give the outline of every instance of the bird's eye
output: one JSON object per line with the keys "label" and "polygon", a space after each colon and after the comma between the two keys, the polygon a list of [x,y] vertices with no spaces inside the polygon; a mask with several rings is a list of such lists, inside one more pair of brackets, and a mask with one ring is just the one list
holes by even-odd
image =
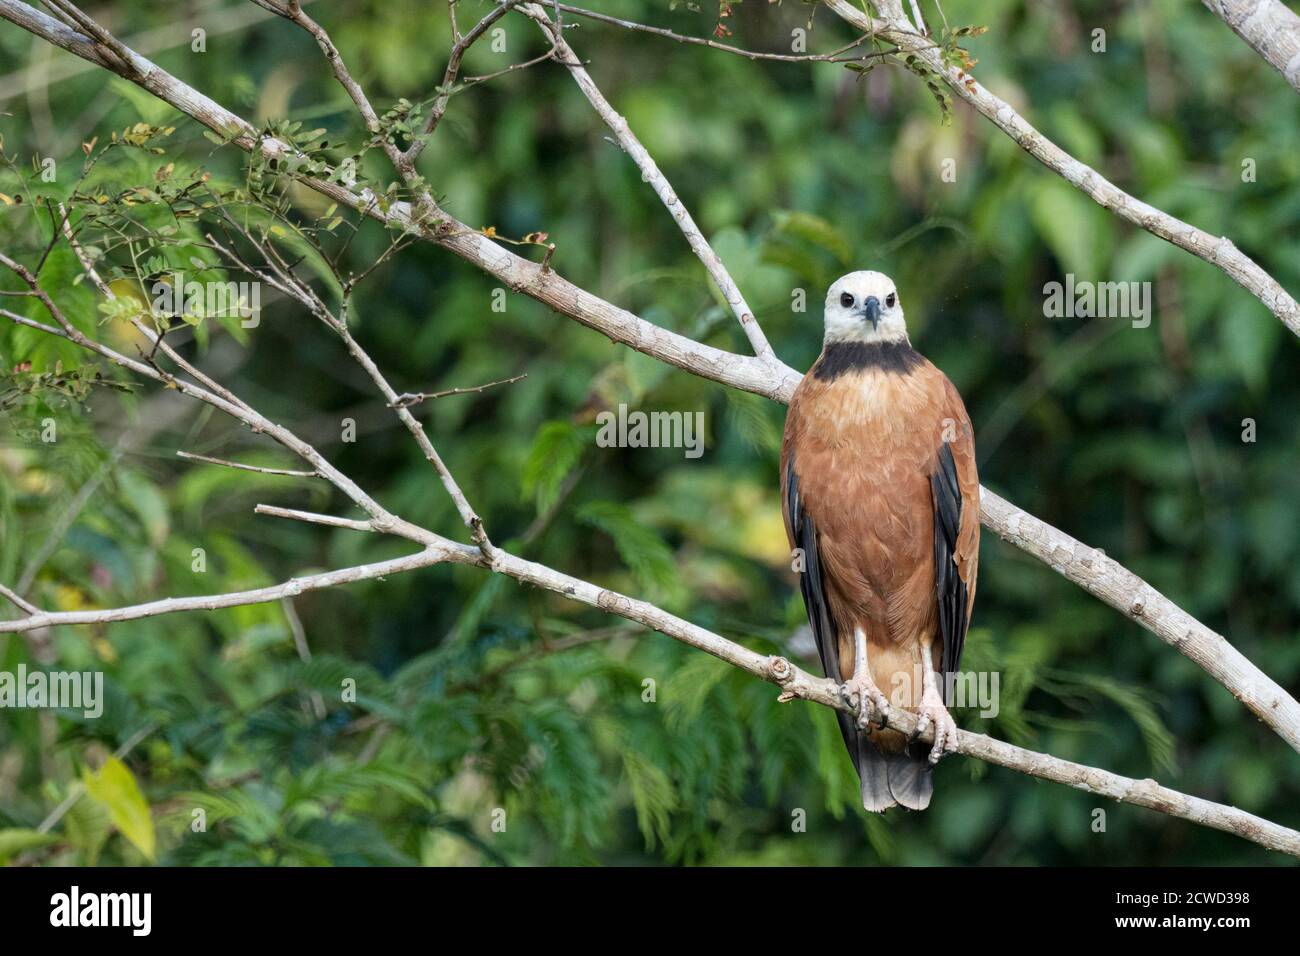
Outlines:
{"label": "bird's eye", "polygon": [[887,308],[892,308],[895,306],[897,299],[896,293],[890,292],[886,298],[885,303]]}
{"label": "bird's eye", "polygon": [[846,292],[841,295],[840,301],[842,306],[846,308],[852,307],[854,303],[854,299],[852,295]]}

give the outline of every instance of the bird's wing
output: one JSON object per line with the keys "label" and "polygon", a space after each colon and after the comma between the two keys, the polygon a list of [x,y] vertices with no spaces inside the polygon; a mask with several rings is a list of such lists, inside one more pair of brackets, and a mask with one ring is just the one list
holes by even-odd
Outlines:
{"label": "bird's wing", "polygon": [[788,450],[783,470],[783,510],[792,546],[801,550],[803,557],[803,570],[799,577],[801,591],[825,675],[838,683],[841,679],[837,633],[827,600],[816,527],[804,506],[800,491],[800,481],[793,452]]}
{"label": "bird's wing", "polygon": [[963,404],[954,387],[945,379],[945,413],[955,422],[956,440],[942,442],[936,456],[936,465],[930,479],[934,511],[934,535],[935,582],[939,629],[943,650],[940,669],[944,675],[957,671],[973,604],[978,564],[979,515],[979,488],[971,426]]}
{"label": "bird's wing", "polygon": [[[782,456],[782,507],[788,536],[793,548],[801,549],[803,557],[803,569],[799,576],[801,592],[825,676],[838,683],[843,679],[840,668],[838,634],[826,592],[826,579],[819,544],[817,528],[804,503],[793,447],[788,433]],[[862,777],[863,762],[871,756],[863,753],[865,740],[858,735],[853,718],[838,709],[835,717],[856,772]],[[872,806],[879,810],[893,803],[892,798],[888,804],[877,802]],[[887,777],[878,774],[873,779],[883,782]]]}

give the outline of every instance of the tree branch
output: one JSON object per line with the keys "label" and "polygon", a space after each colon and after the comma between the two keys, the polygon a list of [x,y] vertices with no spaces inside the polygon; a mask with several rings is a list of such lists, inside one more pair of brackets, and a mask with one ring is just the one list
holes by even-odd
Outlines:
{"label": "tree branch", "polygon": [[314,471],[280,469],[249,465],[203,455],[177,450],[176,455],[181,458],[234,469],[271,475],[294,477],[316,478],[321,477],[318,472]]}
{"label": "tree branch", "polygon": [[415,162],[424,150],[432,134],[445,114],[452,96],[464,54],[491,26],[521,0],[504,0],[477,23],[470,32],[462,37],[456,28],[454,11],[456,0],[449,0],[449,7],[455,40],[442,81],[438,89],[438,94],[430,108],[430,112],[423,125],[421,133],[410,145],[403,157],[405,167],[413,171]]}
{"label": "tree branch", "polygon": [[[335,315],[310,285],[298,279],[272,243],[261,241],[241,225],[232,221],[231,225],[258,249],[278,278],[278,286],[288,295],[296,299],[325,325],[340,337],[349,353],[375,385],[403,424],[414,438],[425,457],[434,468],[476,544],[489,556],[494,549],[481,520],[425,432],[424,426],[409,410],[373,360],[352,335],[347,324],[347,297],[340,314]],[[239,259],[234,253],[214,242],[218,249],[238,263]]]}
{"label": "tree branch", "polygon": [[630,129],[629,124],[607,101],[557,27],[541,7],[534,3],[526,3],[519,10],[535,21],[556,47],[558,61],[569,70],[588,101],[614,133],[619,143],[640,169],[644,179],[653,189],[677,224],[692,250],[704,265],[742,327],[756,356],[765,364],[775,363],[776,357],[753,313],[720,258],[707,241],[656,163]]}
{"label": "tree branch", "polygon": [[305,522],[366,532],[372,532],[376,530],[372,522],[368,521],[361,521],[317,513],[262,504],[257,504],[254,510],[256,514],[283,518]]}
{"label": "tree branch", "polygon": [[447,397],[470,394],[478,394],[496,386],[512,384],[522,380],[527,377],[527,373],[522,373],[508,378],[489,382],[476,386],[456,387],[429,393],[404,393],[398,397],[397,402],[391,403],[391,407],[410,407],[425,402]]}
{"label": "tree branch", "polygon": [[28,615],[39,614],[40,610],[22,597],[17,593],[6,586],[0,583],[0,596],[2,596]]}
{"label": "tree branch", "polygon": [[1278,0],[1202,0],[1204,6],[1225,22],[1234,32],[1280,73],[1293,88],[1300,92],[1300,17]]}
{"label": "tree branch", "polygon": [[1289,693],[1260,670],[1222,636],[1196,619],[1159,591],[1100,550],[1088,546],[981,487],[981,521],[998,536],[1035,557],[1157,636],[1206,671],[1296,750],[1300,752],[1300,705]]}
{"label": "tree branch", "polygon": [[447,559],[446,545],[452,544],[448,540],[437,538],[434,546],[404,557],[291,579],[276,585],[257,589],[219,594],[168,598],[120,608],[55,612],[37,610],[24,618],[0,622],[0,633],[26,631],[41,627],[101,624],[133,620],[186,611],[212,610],[277,601],[282,598],[353,582],[383,577],[433,565]]}
{"label": "tree branch", "polygon": [[843,56],[874,37],[872,33],[867,33],[827,54],[782,54],[754,51],[726,44],[707,38],[680,34],[670,30],[620,18],[553,0],[536,0],[542,6],[632,31],[646,33],[689,45],[697,45],[743,57],[752,61],[760,60],[793,63],[828,62],[834,63],[857,62],[888,55],[894,51],[879,51],[853,56]]}

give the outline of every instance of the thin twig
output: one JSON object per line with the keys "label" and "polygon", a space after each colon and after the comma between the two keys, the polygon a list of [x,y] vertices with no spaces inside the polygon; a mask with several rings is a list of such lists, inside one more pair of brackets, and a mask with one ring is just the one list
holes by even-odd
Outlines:
{"label": "thin twig", "polygon": [[[305,628],[293,602],[292,598],[285,596],[280,602],[290,629],[299,658],[305,663],[310,663],[312,659],[310,648],[307,640]],[[324,720],[328,713],[323,697],[319,691],[313,689],[308,696],[317,720]]]}
{"label": "thin twig", "polygon": [[626,120],[610,105],[559,30],[537,3],[527,3],[520,10],[534,20],[555,45],[559,60],[570,72],[588,101],[614,133],[620,144],[641,170],[643,179],[650,185],[677,224],[695,255],[700,259],[743,329],[757,358],[765,364],[775,362],[775,355],[752,311],[736,283],[693,219],[652,157],[632,132]]}
{"label": "thin twig", "polygon": [[[0,621],[0,633],[25,631],[41,627],[104,624],[134,620],[187,611],[209,611],[278,601],[284,597],[354,582],[375,579],[431,566],[447,560],[445,547],[431,547],[410,555],[381,562],[356,566],[294,578],[276,585],[255,589],[217,594],[173,597],[123,607],[60,612],[40,611],[25,618],[11,621]],[[435,536],[435,540],[448,544],[452,543]]]}
{"label": "thin twig", "polygon": [[858,56],[843,55],[875,37],[872,33],[866,33],[828,53],[822,54],[783,54],[754,51],[719,42],[713,39],[677,33],[671,30],[617,17],[580,7],[548,0],[533,0],[542,6],[635,32],[642,32],[685,44],[702,46],[715,50],[743,57],[752,61],[770,61],[792,63],[809,63],[826,62],[833,63],[862,62],[869,59],[884,57],[896,51],[876,51]]}
{"label": "thin twig", "polygon": [[181,458],[234,469],[265,474],[292,477],[317,478],[321,477],[318,471],[293,470],[273,468],[244,464],[213,457],[178,450],[175,455]]}
{"label": "thin twig", "polygon": [[367,532],[375,531],[373,523],[369,521],[362,521],[263,504],[257,504],[254,510],[256,514],[278,517],[311,523]]}
{"label": "thin twig", "polygon": [[7,599],[25,613],[29,615],[40,613],[40,609],[26,600],[17,593],[0,583],[0,595]]}
{"label": "thin twig", "polygon": [[390,402],[388,407],[410,407],[423,402],[451,396],[479,393],[493,387],[515,383],[527,377],[527,372],[522,374],[472,387],[458,387],[431,393],[405,393],[399,396],[395,402]]}
{"label": "thin twig", "polygon": [[455,86],[464,54],[491,26],[521,0],[505,0],[481,19],[463,38],[456,27],[455,0],[451,0],[449,8],[453,30],[454,44],[436,97],[424,122],[420,135],[413,140],[403,157],[406,168],[411,169],[425,148],[432,134],[445,114]]}

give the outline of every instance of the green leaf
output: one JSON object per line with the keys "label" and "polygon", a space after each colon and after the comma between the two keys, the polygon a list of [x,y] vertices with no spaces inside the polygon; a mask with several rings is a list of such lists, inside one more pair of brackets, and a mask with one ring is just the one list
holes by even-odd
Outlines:
{"label": "green leaf", "polygon": [[146,123],[159,125],[166,119],[176,115],[176,109],[133,83],[115,76],[110,76],[109,84],[115,94],[129,103]]}
{"label": "green leaf", "polygon": [[155,860],[155,832],[149,806],[132,773],[121,760],[110,756],[98,773],[83,771],[82,779],[89,796],[105,808],[114,826],[150,861]]}
{"label": "green leaf", "polygon": [[156,548],[160,547],[166,539],[170,528],[170,524],[167,501],[158,487],[137,473],[130,471],[123,471],[118,477],[125,500],[140,520],[145,530],[151,545]]}
{"label": "green leaf", "polygon": [[1091,201],[1066,183],[1056,179],[1042,178],[1032,192],[1031,215],[1033,223],[1064,271],[1074,274],[1078,280],[1096,281],[1098,277],[1096,217]]}
{"label": "green leaf", "polygon": [[11,857],[26,851],[57,842],[58,837],[32,829],[18,828],[0,829],[0,864],[7,863]]}
{"label": "green leaf", "polygon": [[677,584],[676,570],[672,551],[654,531],[638,522],[627,508],[615,502],[597,501],[584,505],[577,513],[578,520],[602,531],[612,538],[620,556],[641,585],[650,590],[664,590],[673,588]]}
{"label": "green leaf", "polygon": [[535,497],[538,513],[544,512],[554,504],[564,479],[578,463],[585,443],[585,436],[571,422],[560,420],[545,423],[539,430],[527,457],[523,471],[523,496]]}
{"label": "green leaf", "polygon": [[689,659],[673,673],[663,690],[663,697],[666,703],[669,729],[676,734],[689,726],[698,718],[710,696],[722,681],[729,676],[729,667],[711,656],[700,654]]}
{"label": "green leaf", "polygon": [[624,769],[628,780],[639,828],[644,838],[647,851],[652,850],[657,840],[661,843],[667,842],[670,832],[670,815],[677,805],[676,790],[667,773],[639,752],[625,747],[622,752]]}
{"label": "green leaf", "polygon": [[781,428],[768,415],[769,402],[752,393],[728,389],[726,393],[728,422],[731,427],[751,449],[761,452],[774,452],[779,450],[781,442]]}
{"label": "green leaf", "polygon": [[1234,310],[1219,323],[1225,353],[1252,392],[1259,396],[1267,384],[1269,366],[1276,352],[1279,338],[1283,330],[1282,324],[1264,310],[1252,306]]}
{"label": "green leaf", "polygon": [[64,829],[70,842],[84,853],[86,866],[96,866],[101,851],[110,834],[111,824],[109,813],[103,805],[92,799],[80,799],[73,803],[64,819]]}
{"label": "green leaf", "polygon": [[774,217],[778,232],[801,239],[830,253],[842,264],[847,266],[853,259],[852,244],[848,237],[829,221],[819,216],[804,212],[776,211]]}

